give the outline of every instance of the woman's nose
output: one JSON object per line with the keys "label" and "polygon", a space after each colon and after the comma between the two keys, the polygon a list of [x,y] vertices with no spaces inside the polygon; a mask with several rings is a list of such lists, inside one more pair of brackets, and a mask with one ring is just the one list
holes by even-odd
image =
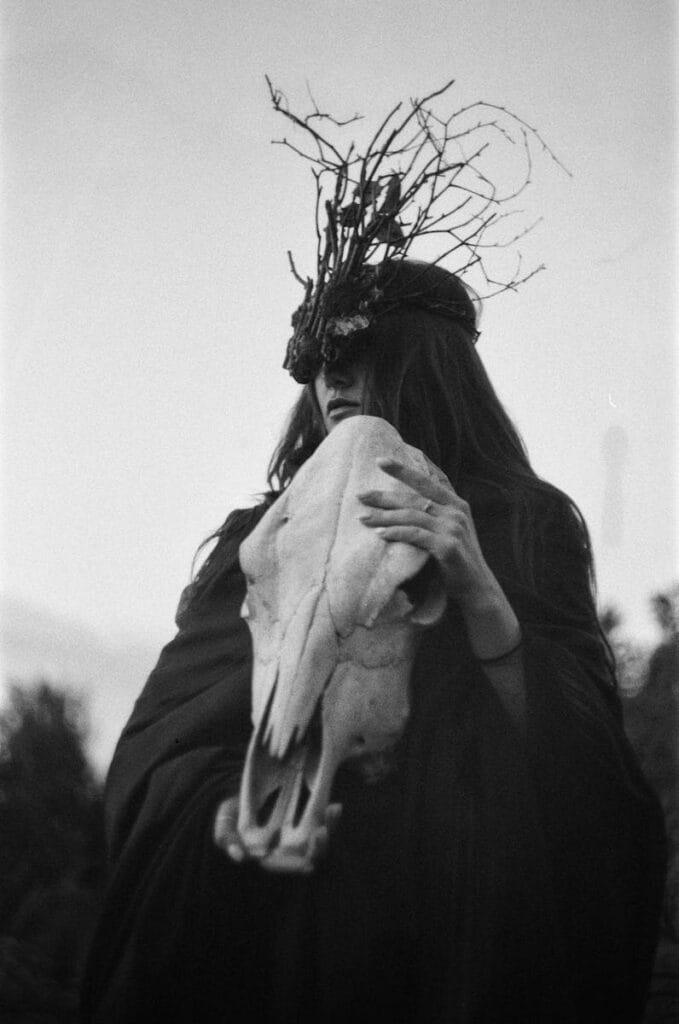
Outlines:
{"label": "woman's nose", "polygon": [[351,387],[354,381],[354,373],[350,366],[341,367],[326,368],[324,372],[325,383],[327,387],[344,388]]}

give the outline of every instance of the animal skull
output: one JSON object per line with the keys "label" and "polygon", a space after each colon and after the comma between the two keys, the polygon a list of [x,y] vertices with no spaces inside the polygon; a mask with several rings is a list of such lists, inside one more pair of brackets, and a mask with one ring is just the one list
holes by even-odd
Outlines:
{"label": "animal skull", "polygon": [[432,473],[422,453],[404,443],[395,429],[377,417],[355,416],[340,422],[296,475],[291,484],[240,547],[240,560],[248,588],[243,610],[252,635],[254,654],[252,688],[254,729],[248,749],[241,786],[238,831],[249,856],[264,857],[275,849],[303,860],[330,799],[331,786],[338,767],[348,759],[390,750],[403,733],[409,714],[409,678],[420,630],[437,622],[446,606],[441,581],[425,551],[407,544],[386,541],[358,518],[366,510],[356,496],[369,488],[412,494],[411,489],[379,469],[376,458],[389,455],[418,470]]}

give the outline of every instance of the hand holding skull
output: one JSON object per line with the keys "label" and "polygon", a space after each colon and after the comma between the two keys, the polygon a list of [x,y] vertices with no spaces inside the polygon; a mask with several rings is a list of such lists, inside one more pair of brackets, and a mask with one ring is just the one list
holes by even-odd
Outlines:
{"label": "hand holding skull", "polygon": [[427,552],[435,559],[448,596],[460,604],[474,653],[481,658],[495,657],[515,644],[520,632],[518,621],[500,585],[485,560],[478,539],[469,504],[459,496],[443,472],[429,463],[430,473],[424,473],[393,458],[378,459],[379,466],[389,475],[407,485],[410,490],[407,497],[392,491],[372,490],[360,494],[359,498],[369,511],[360,520],[377,531],[386,541],[408,543]]}

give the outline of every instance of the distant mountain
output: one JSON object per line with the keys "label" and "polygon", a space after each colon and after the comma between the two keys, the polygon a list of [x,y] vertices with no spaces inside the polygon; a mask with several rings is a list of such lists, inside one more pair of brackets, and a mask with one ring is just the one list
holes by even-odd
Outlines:
{"label": "distant mountain", "polygon": [[13,596],[0,596],[0,704],[4,699],[5,687],[9,681],[31,682],[41,677],[67,688],[83,697],[90,724],[89,752],[96,768],[102,774],[106,771],[117,739],[148,674],[155,664],[159,651],[138,641],[110,644],[96,632],[76,621],[58,616]]}

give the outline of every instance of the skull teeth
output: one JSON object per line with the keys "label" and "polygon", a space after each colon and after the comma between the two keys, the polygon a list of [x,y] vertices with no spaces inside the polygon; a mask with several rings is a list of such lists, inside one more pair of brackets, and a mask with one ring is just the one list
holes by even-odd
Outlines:
{"label": "skull teeth", "polygon": [[274,699],[275,685],[260,725],[259,733],[261,738],[259,742],[271,757],[284,762],[309,740],[313,744],[317,738],[319,747],[322,741],[322,692],[316,702],[313,711],[305,723],[295,724],[284,746],[275,734],[275,724],[270,714]]}
{"label": "skull teeth", "polygon": [[320,700],[303,735],[296,729],[283,757],[277,756],[270,740],[270,724],[263,720],[248,757],[248,783],[245,790],[244,820],[245,830],[242,834],[253,856],[264,856],[272,847],[288,846],[296,848],[304,845],[308,827],[305,823],[305,815],[310,805],[318,802],[321,770],[322,738]]}

